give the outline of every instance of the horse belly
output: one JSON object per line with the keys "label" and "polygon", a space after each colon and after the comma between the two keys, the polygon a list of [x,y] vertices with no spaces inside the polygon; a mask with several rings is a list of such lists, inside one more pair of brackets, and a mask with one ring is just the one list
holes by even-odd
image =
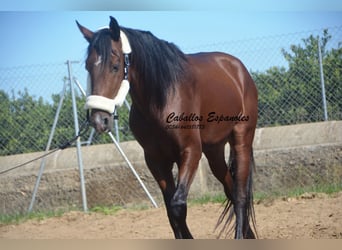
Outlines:
{"label": "horse belly", "polygon": [[[204,117],[200,132],[201,136],[202,144],[216,144],[222,142],[226,142],[233,128],[238,122],[239,119],[241,119],[241,105],[239,105],[240,100],[233,95],[229,94],[229,92],[220,92],[212,95],[212,99],[207,98],[208,100],[204,102],[201,106],[201,112],[203,117]],[[222,88],[224,90],[228,89]]]}

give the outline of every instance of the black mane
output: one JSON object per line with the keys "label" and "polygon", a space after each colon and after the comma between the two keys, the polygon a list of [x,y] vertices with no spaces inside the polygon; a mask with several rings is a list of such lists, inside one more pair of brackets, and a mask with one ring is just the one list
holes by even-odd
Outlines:
{"label": "black mane", "polygon": [[137,30],[121,27],[122,31],[127,35],[132,50],[131,57],[131,63],[139,76],[139,84],[143,84],[144,92],[146,95],[150,97],[150,104],[158,108],[163,108],[166,103],[167,97],[169,93],[175,85],[184,81],[184,77],[186,72],[187,61],[183,52],[174,44],[157,38],[150,32]]}

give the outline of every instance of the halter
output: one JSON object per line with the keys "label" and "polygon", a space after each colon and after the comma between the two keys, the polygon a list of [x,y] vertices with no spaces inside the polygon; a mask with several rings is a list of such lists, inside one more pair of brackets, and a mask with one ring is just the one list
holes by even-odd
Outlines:
{"label": "halter", "polygon": [[[128,73],[130,64],[129,59],[129,55],[131,52],[131,48],[127,37],[125,33],[120,29],[120,36],[122,44],[122,49],[124,57],[124,76],[117,94],[114,99],[112,99],[97,95],[89,95],[86,100],[85,107],[88,110],[93,109],[97,109],[105,111],[113,115],[116,106],[122,106],[129,91],[130,86],[128,79]],[[87,93],[90,94],[91,90],[91,80],[88,74],[88,80]]]}

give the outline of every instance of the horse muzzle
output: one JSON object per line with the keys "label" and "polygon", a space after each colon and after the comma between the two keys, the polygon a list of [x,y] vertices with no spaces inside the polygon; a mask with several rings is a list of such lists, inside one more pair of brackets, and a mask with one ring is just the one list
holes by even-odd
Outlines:
{"label": "horse muzzle", "polygon": [[112,115],[107,112],[99,110],[92,110],[91,113],[90,118],[90,122],[91,126],[93,126],[98,133],[108,132],[112,130],[113,126],[113,119]]}

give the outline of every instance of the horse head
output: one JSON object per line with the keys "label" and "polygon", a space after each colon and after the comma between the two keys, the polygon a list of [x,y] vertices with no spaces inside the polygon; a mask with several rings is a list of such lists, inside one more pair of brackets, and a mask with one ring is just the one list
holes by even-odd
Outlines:
{"label": "horse head", "polygon": [[86,102],[85,108],[90,111],[90,122],[99,133],[111,130],[113,123],[112,117],[116,106],[121,106],[125,99],[129,89],[128,75],[129,57],[131,50],[127,37],[121,30],[115,18],[111,17],[109,27],[100,29],[94,32],[82,26],[76,21],[77,25],[84,37],[89,42],[88,53],[86,61],[86,69],[89,73],[88,80],[88,96]]}

